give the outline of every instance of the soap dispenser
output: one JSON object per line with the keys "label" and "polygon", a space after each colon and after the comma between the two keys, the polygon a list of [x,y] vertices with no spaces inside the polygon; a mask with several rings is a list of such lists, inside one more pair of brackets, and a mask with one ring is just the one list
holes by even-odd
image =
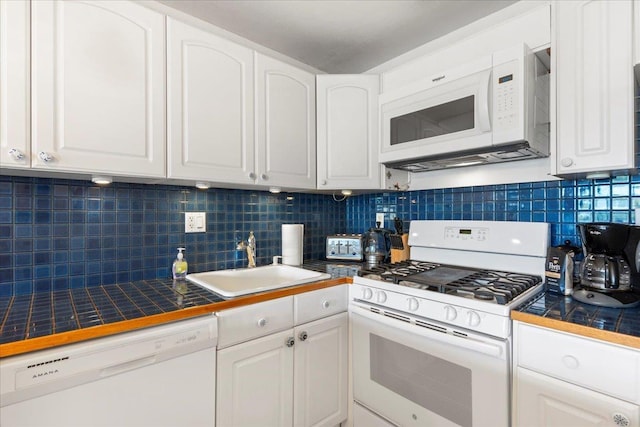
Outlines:
{"label": "soap dispenser", "polygon": [[179,279],[184,280],[187,274],[188,264],[184,257],[183,251],[186,249],[181,247],[182,248],[177,248],[178,252],[177,256],[172,266],[173,279]]}

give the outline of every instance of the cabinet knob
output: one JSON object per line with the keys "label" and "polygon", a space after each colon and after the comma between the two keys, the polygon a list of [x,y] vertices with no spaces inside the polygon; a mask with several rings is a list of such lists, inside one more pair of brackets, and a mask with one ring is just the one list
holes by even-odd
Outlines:
{"label": "cabinet knob", "polygon": [[54,159],[52,155],[48,153],[44,152],[40,152],[38,155],[41,160],[46,163],[50,162]]}
{"label": "cabinet knob", "polygon": [[303,332],[300,332],[299,336],[298,336],[301,341],[306,341],[308,337],[308,335],[306,331],[301,331]]}
{"label": "cabinet knob", "polygon": [[267,319],[266,318],[262,318],[257,321],[257,325],[260,327],[264,327],[267,323]]}
{"label": "cabinet knob", "polygon": [[255,180],[257,176],[256,175],[254,172],[250,172],[248,176],[251,180]]}
{"label": "cabinet knob", "polygon": [[564,158],[562,159],[561,160],[561,165],[564,167],[568,167],[572,165],[573,164],[573,160],[570,158]]}
{"label": "cabinet knob", "polygon": [[286,347],[293,347],[295,343],[295,341],[294,337],[288,337],[285,342]]}
{"label": "cabinet knob", "polygon": [[8,154],[12,156],[15,161],[16,159],[16,161],[24,159],[24,153],[20,150],[15,148],[11,148],[8,153]]}
{"label": "cabinet knob", "polygon": [[322,305],[322,307],[326,309],[330,307],[330,302],[328,300],[324,300],[321,305]]}
{"label": "cabinet knob", "polygon": [[267,174],[262,174],[261,177],[262,180],[267,181],[269,178]]}
{"label": "cabinet knob", "polygon": [[322,180],[321,179],[320,184],[324,186],[325,185],[327,185],[327,181],[326,180]]}
{"label": "cabinet knob", "polygon": [[563,356],[561,360],[562,360],[564,366],[570,369],[574,369],[578,368],[579,364],[579,362],[577,358],[573,356],[569,355],[564,355],[566,356]]}

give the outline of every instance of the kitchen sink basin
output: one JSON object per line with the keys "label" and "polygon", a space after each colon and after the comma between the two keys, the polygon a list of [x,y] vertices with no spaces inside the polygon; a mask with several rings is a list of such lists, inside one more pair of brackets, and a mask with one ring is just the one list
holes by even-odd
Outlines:
{"label": "kitchen sink basin", "polygon": [[187,275],[187,280],[226,297],[233,297],[260,292],[293,286],[330,278],[329,274],[306,270],[302,268],[278,264],[252,268],[222,270],[197,273]]}

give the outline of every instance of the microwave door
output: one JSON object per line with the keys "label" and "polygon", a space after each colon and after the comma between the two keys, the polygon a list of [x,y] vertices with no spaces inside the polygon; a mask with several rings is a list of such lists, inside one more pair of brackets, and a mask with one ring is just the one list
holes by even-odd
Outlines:
{"label": "microwave door", "polygon": [[[382,147],[383,161],[394,161],[400,158],[428,156],[477,148],[479,144],[491,144],[489,111],[490,69],[471,75],[389,103],[382,106],[383,124],[383,143]],[[383,153],[388,153],[387,159]]]}

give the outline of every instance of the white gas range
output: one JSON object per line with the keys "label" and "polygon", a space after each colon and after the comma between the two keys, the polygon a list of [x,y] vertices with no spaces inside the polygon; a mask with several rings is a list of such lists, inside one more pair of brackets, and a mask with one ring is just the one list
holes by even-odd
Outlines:
{"label": "white gas range", "polygon": [[545,223],[474,221],[413,221],[410,226],[411,261],[402,264],[384,265],[362,269],[350,289],[350,310],[352,314],[354,383],[354,398],[357,404],[354,416],[355,427],[369,423],[365,408],[395,425],[492,426],[509,426],[511,330],[510,310],[542,291],[546,253],[549,242],[549,225]]}

